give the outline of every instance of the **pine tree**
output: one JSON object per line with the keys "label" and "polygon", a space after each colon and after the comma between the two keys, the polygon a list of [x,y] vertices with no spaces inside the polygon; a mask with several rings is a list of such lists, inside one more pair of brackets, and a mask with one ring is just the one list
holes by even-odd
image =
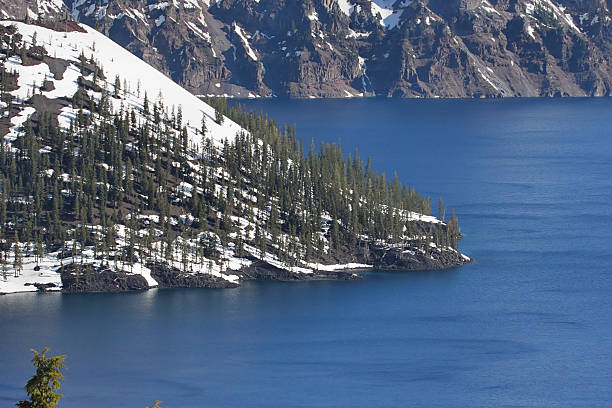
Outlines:
{"label": "pine tree", "polygon": [[183,118],[182,111],[182,107],[180,104],[178,107],[176,119],[176,129],[178,130],[182,129],[183,125],[182,122]]}
{"label": "pine tree", "polygon": [[459,228],[458,218],[457,217],[454,210],[452,210],[450,219],[447,225],[447,228],[449,232],[450,238],[451,247],[457,250],[459,249],[459,239],[461,235]]}
{"label": "pine tree", "polygon": [[66,368],[63,362],[67,356],[63,355],[52,357],[47,357],[46,354],[50,348],[44,348],[40,353],[34,350],[31,350],[34,355],[32,361],[36,369],[36,373],[27,383],[25,387],[27,393],[30,399],[29,401],[24,400],[20,401],[15,405],[20,408],[55,408],[63,394],[57,392],[61,385],[59,381],[65,379],[61,371]]}
{"label": "pine tree", "polygon": [[121,89],[121,83],[120,78],[117,74],[115,77],[113,89],[113,95],[115,98],[119,98]]}
{"label": "pine tree", "polygon": [[224,116],[220,109],[215,109],[215,120],[217,124],[222,125],[224,121]]}
{"label": "pine tree", "polygon": [[189,243],[190,242],[183,238],[181,244],[181,259],[183,267],[183,272],[187,272],[187,268],[190,262],[189,261],[189,251],[190,253]]}
{"label": "pine tree", "polygon": [[8,277],[8,273],[7,262],[8,251],[2,251],[4,252],[0,254],[0,264],[1,262],[3,280],[7,282]]}
{"label": "pine tree", "polygon": [[143,106],[143,115],[148,116],[149,114],[149,104],[147,92],[145,91]]}
{"label": "pine tree", "polygon": [[21,276],[22,271],[23,267],[23,262],[22,255],[19,243],[19,239],[17,233],[18,232],[15,232],[14,243],[14,260],[13,264],[14,270],[14,276],[17,277]]}
{"label": "pine tree", "polygon": [[[200,131],[202,136],[203,136],[202,143],[204,143],[204,139],[206,135],[207,130],[206,121],[206,116],[207,115],[203,114],[201,122],[201,127]],[[204,146],[202,146],[202,154],[204,151]]]}
{"label": "pine tree", "polygon": [[37,267],[39,266],[40,262],[41,261],[44,254],[43,246],[42,241],[39,234],[38,233],[36,238],[35,245],[35,260]]}

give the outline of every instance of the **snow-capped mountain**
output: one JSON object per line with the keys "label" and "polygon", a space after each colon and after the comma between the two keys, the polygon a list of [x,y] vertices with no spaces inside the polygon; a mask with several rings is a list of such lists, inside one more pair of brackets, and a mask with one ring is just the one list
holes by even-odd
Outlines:
{"label": "snow-capped mountain", "polygon": [[455,249],[461,236],[455,216],[445,223],[431,216],[431,202],[398,182],[367,170],[359,157],[347,160],[334,145],[306,157],[292,129],[279,129],[271,120],[227,106],[224,100],[210,100],[212,107],[93,28],[69,21],[33,24],[2,20],[0,24],[0,65],[1,71],[0,108],[0,293],[44,289],[74,291],[132,290],[158,286],[232,287],[245,279],[353,279],[356,275],[336,270],[374,266],[405,269],[434,269],[469,263],[469,259]]}
{"label": "snow-capped mountain", "polygon": [[[298,97],[344,97],[366,95],[413,97],[559,96],[610,95],[612,91],[612,25],[610,0],[314,0],[292,1],[268,0],[217,1],[211,0],[64,0],[74,19],[95,27],[196,94],[247,97],[274,95]],[[42,5],[31,13],[44,12]]]}

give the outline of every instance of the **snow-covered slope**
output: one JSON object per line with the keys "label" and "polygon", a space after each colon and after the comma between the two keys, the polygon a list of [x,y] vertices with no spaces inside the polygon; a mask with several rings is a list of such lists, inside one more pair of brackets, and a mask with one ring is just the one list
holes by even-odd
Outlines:
{"label": "snow-covered slope", "polygon": [[[1,21],[2,25],[15,25],[27,43],[31,44],[35,34],[38,43],[51,51],[53,57],[67,60],[71,63],[62,80],[54,79],[47,65],[22,66],[16,56],[7,62],[7,69],[20,73],[19,90],[13,91],[14,95],[23,98],[34,92],[39,93],[42,82],[46,79],[53,82],[56,90],[41,93],[52,99],[63,97],[71,98],[77,90],[77,79],[79,75],[79,58],[82,53],[87,58],[93,57],[97,64],[102,66],[105,72],[108,89],[112,88],[116,75],[120,78],[121,86],[127,85],[126,92],[122,92],[122,98],[113,100],[116,109],[123,104],[141,109],[143,97],[146,93],[150,101],[157,101],[160,97],[167,106],[181,107],[184,123],[188,124],[190,142],[196,144],[202,143],[199,129],[204,115],[208,118],[209,134],[220,145],[225,139],[232,140],[242,129],[230,120],[224,120],[222,126],[215,122],[215,110],[164,75],[157,70],[94,29],[85,25],[79,25],[85,32],[76,31],[65,33],[38,26],[10,21]],[[75,112],[67,108],[60,123],[68,125]]]}

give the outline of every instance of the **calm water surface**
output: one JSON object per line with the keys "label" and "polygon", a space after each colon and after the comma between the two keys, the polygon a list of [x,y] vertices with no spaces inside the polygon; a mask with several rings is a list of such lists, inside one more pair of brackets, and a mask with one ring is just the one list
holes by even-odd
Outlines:
{"label": "calm water surface", "polygon": [[24,395],[22,387],[32,373],[28,348],[49,345],[55,353],[68,353],[63,408],[142,407],[159,398],[169,407],[612,407],[612,99],[577,100],[433,101],[363,100],[339,101],[252,101],[248,107],[267,111],[281,123],[295,123],[306,144],[340,140],[347,152],[358,146],[361,156],[372,156],[374,167],[399,174],[401,180],[456,209],[464,233],[463,250],[477,261],[472,265],[447,271],[420,273],[371,273],[359,282],[251,283],[234,290],[159,290],[125,295],[14,295],[0,297],[0,406],[11,406]]}

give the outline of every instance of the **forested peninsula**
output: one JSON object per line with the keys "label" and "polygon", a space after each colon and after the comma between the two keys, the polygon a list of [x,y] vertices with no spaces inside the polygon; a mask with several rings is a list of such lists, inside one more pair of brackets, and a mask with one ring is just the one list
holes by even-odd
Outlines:
{"label": "forested peninsula", "polygon": [[275,121],[217,98],[201,101],[91,28],[76,24],[45,27],[7,22],[0,26],[2,112],[0,154],[0,292],[31,290],[59,290],[73,292],[142,290],[153,287],[235,287],[245,280],[358,279],[349,269],[441,269],[468,263],[470,259],[458,251],[461,235],[454,211],[447,220],[432,217],[431,201],[400,182],[397,175],[389,179],[356,152],[345,156],[337,144],[304,147],[292,126],[278,126]]}

